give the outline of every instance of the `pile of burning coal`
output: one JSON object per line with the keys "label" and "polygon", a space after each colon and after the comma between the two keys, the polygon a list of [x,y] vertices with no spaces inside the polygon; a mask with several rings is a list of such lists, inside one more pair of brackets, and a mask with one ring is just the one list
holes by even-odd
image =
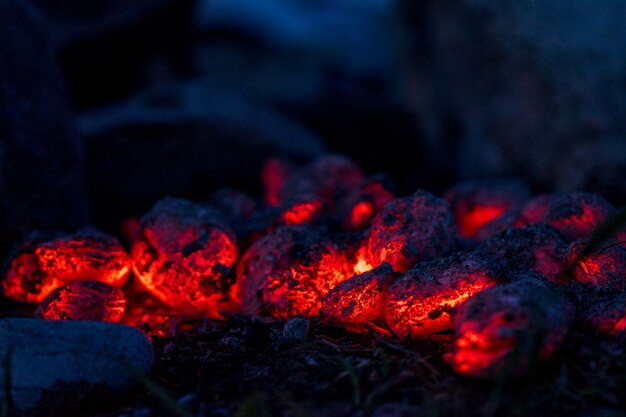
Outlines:
{"label": "pile of burning coal", "polygon": [[[454,347],[444,356],[457,373],[483,379],[513,378],[522,375],[531,363],[553,357],[573,324],[617,338],[626,332],[626,249],[618,238],[593,251],[587,251],[590,235],[611,216],[615,209],[600,196],[582,192],[545,194],[534,197],[520,181],[469,181],[447,190],[441,198],[422,190],[398,199],[384,176],[367,177],[351,160],[338,156],[326,156],[298,169],[279,159],[269,160],[262,172],[266,200],[260,201],[239,190],[219,189],[203,204],[169,197],[158,202],[139,220],[125,223],[126,230],[132,230],[128,251],[114,237],[86,230],[75,234],[33,233],[16,245],[5,266],[2,282],[3,297],[38,306],[34,316],[49,320],[92,320],[122,322],[139,327],[153,337],[163,336],[156,328],[174,316],[189,315],[224,320],[239,314],[260,320],[317,317],[347,326],[371,324],[404,341],[429,338],[440,332],[455,332]],[[590,296],[583,304],[573,294],[583,287]]]}

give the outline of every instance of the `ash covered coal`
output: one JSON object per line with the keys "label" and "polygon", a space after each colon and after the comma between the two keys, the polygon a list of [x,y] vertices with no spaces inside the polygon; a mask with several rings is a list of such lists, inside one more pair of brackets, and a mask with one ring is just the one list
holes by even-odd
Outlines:
{"label": "ash covered coal", "polygon": [[448,202],[425,191],[420,190],[409,197],[395,199],[384,206],[381,212],[374,217],[362,250],[363,257],[371,266],[376,266],[383,262],[389,262],[395,271],[404,272],[411,268],[415,263],[451,254],[457,249],[457,242],[453,217]]}
{"label": "ash covered coal", "polygon": [[390,264],[384,263],[370,271],[362,274],[357,274],[333,287],[322,299],[322,311],[324,316],[336,321],[346,323],[363,323],[375,320],[382,317],[386,299],[387,288],[393,279],[393,271]]}
{"label": "ash covered coal", "polygon": [[494,223],[518,209],[530,198],[530,192],[528,188],[523,182],[516,180],[473,180],[460,183],[450,188],[444,193],[444,197],[449,203],[455,218],[459,234],[464,237],[482,240],[488,237],[493,230]]}
{"label": "ash covered coal", "polygon": [[541,225],[533,225],[520,228],[510,228],[481,243],[477,249],[479,253],[509,272],[533,271],[544,275],[551,281],[558,281],[565,264],[567,252],[567,246],[557,231],[549,226]]}
{"label": "ash covered coal", "polygon": [[544,224],[555,228],[567,243],[587,237],[600,225],[608,219],[615,209],[609,202],[599,195],[583,192],[543,194],[534,198],[523,207],[520,217],[515,226],[520,226],[532,224]]}
{"label": "ash covered coal", "polygon": [[129,278],[131,264],[129,256],[115,237],[93,232],[82,232],[71,235],[35,232],[29,235],[14,247],[13,252],[6,264],[2,285],[5,296],[21,302],[34,303],[40,302],[52,291],[65,283],[84,280],[100,281],[118,287],[123,286]]}
{"label": "ash covered coal", "polygon": [[195,204],[187,200],[168,198],[159,202],[142,218],[138,236],[132,246],[133,268],[134,273],[147,290],[166,304],[175,309],[196,311],[219,317],[220,305],[228,293],[233,282],[229,273],[238,258],[238,251],[235,236],[216,210]]}
{"label": "ash covered coal", "polygon": [[348,261],[346,254],[338,244],[332,241],[324,231],[311,227],[299,226],[278,228],[253,244],[243,255],[237,267],[237,287],[240,291],[239,300],[243,312],[254,316],[265,315],[276,318],[287,318],[297,316],[316,316],[321,306],[322,297],[331,289],[351,276],[351,266]]}
{"label": "ash covered coal", "polygon": [[[454,329],[457,341],[442,351],[454,372],[479,379],[506,379],[521,376],[528,367],[555,355],[571,327],[614,337],[623,334],[626,249],[616,236],[594,252],[586,251],[593,232],[612,214],[613,208],[600,197],[587,193],[543,195],[530,200],[524,186],[514,181],[465,182],[447,191],[445,200],[420,189],[409,197],[396,197],[384,176],[365,176],[356,165],[345,157],[325,156],[301,168],[274,159],[264,168],[265,196],[261,199],[241,190],[225,188],[214,191],[203,204],[177,198],[164,198],[128,227],[126,241],[131,242],[131,255],[111,236],[85,232],[72,235],[35,233],[17,245],[6,267],[2,284],[5,297],[37,305],[36,317],[53,320],[89,320],[122,322],[140,329],[155,341],[192,333],[212,320],[268,322],[294,319],[293,323],[308,323],[310,317],[354,331],[370,332],[387,341],[399,341],[416,350],[427,341],[449,337]],[[290,337],[290,343],[304,343],[309,336]],[[133,283],[119,289],[126,282],[132,266]]]}
{"label": "ash covered coal", "polygon": [[101,282],[93,281],[76,281],[56,289],[46,297],[38,307],[35,313],[36,318],[48,320],[88,320],[110,322],[120,322],[123,318],[127,302],[126,296],[122,290]]}
{"label": "ash covered coal", "polygon": [[419,264],[407,272],[389,287],[385,311],[385,316],[390,329],[401,338],[423,338],[438,332],[452,328],[451,315],[455,308],[478,293],[497,283],[499,274],[497,269],[485,258],[475,253],[460,253],[453,256]]}
{"label": "ash covered coal", "polygon": [[575,315],[573,305],[560,296],[547,285],[535,280],[522,278],[510,283],[489,288],[477,294],[458,308],[454,320],[454,325],[456,336],[454,351],[447,357],[455,371],[461,374],[483,379],[505,379],[517,377],[528,373],[530,367],[551,357],[558,349],[567,335]]}

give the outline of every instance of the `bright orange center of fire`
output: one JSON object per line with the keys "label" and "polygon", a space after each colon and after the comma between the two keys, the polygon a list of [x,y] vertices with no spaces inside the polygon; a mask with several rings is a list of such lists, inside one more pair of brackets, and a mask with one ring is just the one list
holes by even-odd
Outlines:
{"label": "bright orange center of fire", "polygon": [[355,205],[351,212],[351,224],[353,228],[358,229],[362,228],[366,223],[370,220],[374,213],[374,209],[371,203],[366,201],[362,201]]}

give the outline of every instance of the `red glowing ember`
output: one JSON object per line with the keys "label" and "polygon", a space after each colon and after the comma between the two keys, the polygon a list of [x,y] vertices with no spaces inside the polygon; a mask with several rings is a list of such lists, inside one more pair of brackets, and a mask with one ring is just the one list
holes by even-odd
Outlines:
{"label": "red glowing ember", "polygon": [[574,278],[577,282],[586,283],[599,287],[613,289],[626,289],[626,247],[620,244],[611,244],[595,252],[583,257],[582,254],[587,244],[587,240],[581,239],[570,244],[567,258],[569,263],[573,266],[573,272]]}
{"label": "red glowing ember", "polygon": [[329,291],[322,300],[322,309],[324,316],[336,321],[346,323],[363,323],[375,320],[381,316],[385,304],[387,287],[393,277],[391,265],[384,263],[382,265],[369,272],[360,275],[356,275],[349,279],[340,283]]}
{"label": "red glowing ember", "polygon": [[548,226],[542,225],[533,225],[520,228],[508,229],[481,243],[478,248],[478,252],[490,260],[504,270],[511,272],[521,272],[532,271],[546,276],[550,281],[558,282],[565,264],[567,247],[556,230]]}
{"label": "red glowing ember", "polygon": [[277,223],[283,225],[301,225],[310,223],[321,215],[323,208],[321,201],[313,199],[293,202],[282,208],[282,212],[278,219]]}
{"label": "red glowing ember", "polygon": [[390,285],[385,310],[385,316],[390,329],[397,335],[403,338],[422,338],[441,331],[452,328],[451,313],[462,303],[471,297],[496,283],[496,273],[488,262],[481,257],[471,253],[467,253],[420,264],[407,272],[399,279]]}
{"label": "red glowing ember", "polygon": [[594,304],[583,316],[583,321],[587,326],[598,332],[613,336],[621,336],[626,335],[626,293],[612,294],[601,301]]}
{"label": "red glowing ember", "polygon": [[47,320],[89,320],[113,322],[120,322],[124,315],[127,301],[123,292],[119,289],[104,283],[95,281],[77,281],[56,289],[44,299],[36,311],[35,317]]}
{"label": "red glowing ember", "polygon": [[134,272],[148,291],[171,307],[182,310],[192,310],[205,313],[211,316],[219,317],[220,304],[226,296],[232,283],[229,275],[230,269],[236,262],[238,254],[235,237],[215,211],[207,207],[197,205],[185,200],[168,198],[157,203],[141,220],[139,235],[132,248],[132,254],[134,261]]}
{"label": "red glowing ember", "polygon": [[395,199],[395,195],[390,190],[389,180],[381,176],[376,176],[362,180],[358,187],[350,192],[340,200],[338,211],[340,217],[339,221],[342,225],[343,229],[349,231],[361,230],[368,226],[373,216],[381,211],[385,205]]}
{"label": "red glowing ember", "polygon": [[582,192],[546,194],[535,197],[523,208],[521,216],[515,226],[521,226],[531,224],[546,224],[556,229],[567,243],[575,240],[588,237],[598,226],[607,220],[614,210],[613,206],[603,198],[594,194]]}
{"label": "red glowing ember", "polygon": [[126,252],[116,238],[102,234],[85,233],[61,238],[52,241],[43,243],[36,248],[35,252],[40,268],[44,274],[57,277],[62,280],[68,282],[84,280],[100,281],[118,287],[124,285],[129,278],[130,270],[130,260]]}
{"label": "red glowing ember", "polygon": [[312,198],[320,201],[331,210],[335,208],[341,198],[358,187],[363,177],[361,170],[349,159],[339,156],[324,156],[297,170],[288,178],[280,192],[280,201],[300,200]]}
{"label": "red glowing ember", "polygon": [[[450,203],[457,225],[459,233],[463,236],[469,238],[476,238],[480,231],[490,223],[524,203],[529,197],[530,193],[525,185],[519,181],[505,180],[483,180],[481,181],[467,181],[459,184],[446,191],[444,197]],[[486,237],[484,233],[479,237]]]}
{"label": "red glowing ember", "polygon": [[240,299],[242,311],[253,316],[267,316],[277,318],[287,318],[299,316],[316,316],[321,306],[321,299],[330,289],[351,276],[350,266],[338,247],[321,232],[312,227],[295,226],[277,228],[253,244],[242,257],[237,269],[237,281],[240,291]]}
{"label": "red glowing ember", "polygon": [[366,263],[376,266],[384,262],[390,263],[395,271],[405,272],[417,262],[431,259],[452,253],[456,248],[456,241],[453,218],[447,202],[427,192],[419,190],[410,197],[395,200],[387,204],[379,214],[374,217],[364,248],[360,251]]}
{"label": "red glowing ember", "polygon": [[130,259],[119,242],[113,237],[102,234],[82,232],[75,235],[64,236],[55,238],[51,235],[35,234],[30,235],[17,246],[7,268],[2,284],[5,296],[23,302],[36,303],[41,301],[56,288],[68,282],[84,280],[100,281],[115,286],[123,286],[127,280],[130,272]]}
{"label": "red glowing ember", "polygon": [[509,378],[518,377],[526,373],[531,365],[539,361],[548,359],[560,346],[568,331],[574,317],[574,309],[571,304],[540,283],[524,280],[503,285],[491,287],[473,297],[458,308],[454,321],[456,336],[454,352],[446,357],[454,369],[460,374],[483,379]]}
{"label": "red glowing ember", "polygon": [[281,195],[281,191],[285,183],[291,174],[293,170],[292,166],[284,160],[276,158],[271,158],[266,161],[261,172],[261,177],[264,190],[265,202],[271,206],[277,206],[282,203]]}

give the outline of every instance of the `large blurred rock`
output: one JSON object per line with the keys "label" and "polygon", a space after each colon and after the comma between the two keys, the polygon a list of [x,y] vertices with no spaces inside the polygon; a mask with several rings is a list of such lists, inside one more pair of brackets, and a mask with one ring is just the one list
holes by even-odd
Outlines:
{"label": "large blurred rock", "polygon": [[138,330],[124,325],[91,321],[56,321],[15,318],[0,319],[0,355],[2,362],[0,369],[0,402],[9,406],[8,416],[32,415],[61,416],[78,415],[73,412],[86,404],[107,401],[118,396],[152,368],[154,361],[154,350],[146,336]]}
{"label": "large blurred rock", "polygon": [[68,82],[68,89],[73,102],[78,107],[92,107],[120,99],[147,85],[185,73],[186,45],[191,31],[190,14],[194,0],[62,0],[34,0],[41,9],[45,18],[51,29],[52,38],[59,53],[61,67]]}
{"label": "large blurred rock", "polygon": [[324,147],[316,137],[305,129],[262,104],[253,102],[243,95],[201,80],[148,91],[120,105],[85,115],[81,118],[81,130],[87,144],[92,203],[97,220],[102,224],[113,226],[123,215],[140,215],[159,199],[167,195],[203,200],[211,190],[226,186],[236,187],[255,192],[260,190],[261,169],[266,159],[273,156],[283,157],[296,162],[304,162],[324,152]]}
{"label": "large blurred rock", "polygon": [[89,219],[84,181],[83,149],[73,130],[71,114],[64,88],[47,36],[42,29],[43,23],[38,14],[27,4],[16,0],[0,1],[0,240],[2,244],[20,234],[35,228],[77,228]]}
{"label": "large blurred rock", "polygon": [[429,150],[433,164],[457,170],[462,177],[499,174],[524,174],[536,185],[566,190],[586,188],[601,192],[614,199],[624,201],[626,194],[626,140],[626,76],[626,2],[619,0],[592,1],[588,0],[523,1],[513,0],[472,0],[420,1],[404,0],[406,16],[410,16],[409,38],[414,40],[412,75],[406,91],[430,138]]}

